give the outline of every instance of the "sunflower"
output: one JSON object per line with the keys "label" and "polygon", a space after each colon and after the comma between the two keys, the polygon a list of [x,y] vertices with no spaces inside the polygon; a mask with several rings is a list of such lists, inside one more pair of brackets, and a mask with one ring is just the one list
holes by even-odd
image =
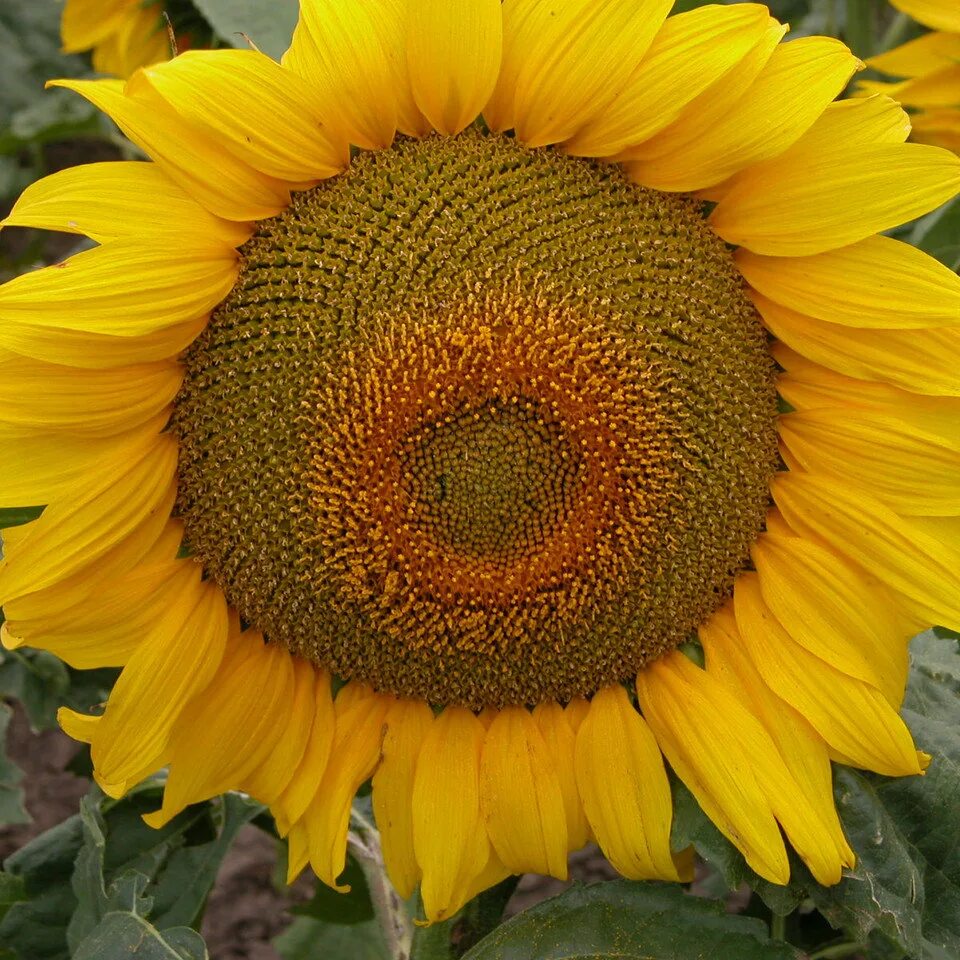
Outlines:
{"label": "sunflower", "polygon": [[128,78],[138,68],[168,59],[171,54],[169,37],[163,17],[164,3],[160,0],[66,0],[61,19],[61,34],[64,52],[72,53],[93,50],[93,67],[99,72]]}
{"label": "sunflower", "polygon": [[157,827],[191,803],[237,788],[268,804],[288,841],[291,876],[308,865],[332,887],[344,869],[351,800],[368,779],[388,873],[403,897],[419,887],[427,919],[440,920],[508,873],[567,874],[567,854],[593,839],[625,877],[689,880],[691,851],[672,849],[670,767],[761,877],[788,882],[785,835],[821,884],[835,884],[854,859],[832,803],[831,760],[893,776],[920,774],[926,762],[898,714],[907,674],[907,638],[933,622],[960,628],[959,278],[917,249],[877,234],[940,205],[960,190],[960,160],[939,148],[906,143],[909,120],[887,97],[834,102],[860,64],[839,41],[815,37],[780,43],[786,31],[761,5],[708,6],[667,19],[672,0],[575,0],[551,7],[532,0],[308,0],[281,65],[252,50],[192,51],[118,81],[57,81],[101,107],[153,161],[100,163],[59,172],[29,187],[4,223],[87,234],[98,246],[0,287],[1,427],[13,451],[0,480],[0,505],[44,505],[39,519],[7,531],[0,580],[5,645],[46,648],[76,667],[123,666],[102,715],[60,712],[65,731],[90,745],[98,784],[116,797],[158,768],[170,767]]}
{"label": "sunflower", "polygon": [[891,0],[893,5],[934,30],[916,39],[870,59],[868,65],[879,72],[903,79],[897,82],[864,81],[859,88],[867,94],[881,92],[893,97],[910,109],[914,140],[943,147],[960,154],[960,7],[955,0]]}

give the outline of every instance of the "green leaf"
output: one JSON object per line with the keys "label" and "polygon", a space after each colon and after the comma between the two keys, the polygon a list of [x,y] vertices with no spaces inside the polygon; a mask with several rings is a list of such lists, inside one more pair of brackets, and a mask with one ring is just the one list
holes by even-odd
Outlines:
{"label": "green leaf", "polygon": [[911,646],[912,668],[903,714],[919,746],[934,756],[925,777],[888,779],[844,769],[837,778],[838,807],[858,859],[857,867],[835,888],[808,887],[816,905],[832,924],[850,929],[859,940],[876,928],[911,955],[929,960],[952,960],[960,955],[960,715],[960,648],[956,639],[929,632],[916,638]]}
{"label": "green leaf", "polygon": [[4,67],[3,82],[0,86],[0,153],[14,153],[26,145],[90,133],[96,126],[96,110],[77,96],[63,96],[66,91],[44,92],[44,83],[51,78],[83,76],[89,72],[83,58],[61,54],[60,49],[59,24],[54,4],[33,0],[5,0],[0,6],[0,62]]}
{"label": "green leaf", "polygon": [[295,915],[308,917],[328,923],[350,925],[359,923],[374,918],[374,909],[371,901],[367,882],[362,870],[353,857],[349,855],[344,873],[339,882],[350,886],[350,893],[338,893],[318,880],[312,899],[306,903],[292,907],[290,912]]}
{"label": "green leaf", "polygon": [[216,837],[205,843],[182,846],[168,858],[151,891],[154,901],[151,919],[161,930],[173,927],[195,925],[198,921],[221,864],[240,829],[264,811],[263,806],[238,794],[227,794],[220,800],[219,827]]}
{"label": "green leaf", "polygon": [[956,270],[960,269],[960,197],[939,208],[917,221],[907,240],[933,256],[952,269]]}
{"label": "green leaf", "polygon": [[22,703],[33,731],[55,728],[57,710],[65,702],[70,686],[70,674],[67,667],[51,653],[38,650],[0,652],[0,696],[14,697]]}
{"label": "green leaf", "polygon": [[22,877],[0,872],[0,919],[2,919],[13,905],[27,899],[26,886]]}
{"label": "green leaf", "polygon": [[0,944],[14,945],[14,955],[21,960],[69,960],[66,938],[66,927],[77,903],[70,883],[76,857],[83,844],[83,829],[80,817],[76,815],[37,837],[7,859],[3,866],[6,873],[21,881],[26,899],[13,903],[0,922]]}
{"label": "green leaf", "polygon": [[23,773],[6,755],[5,747],[7,728],[12,717],[12,709],[5,704],[0,703],[0,825],[28,823],[31,819],[24,805],[23,792],[19,785],[23,777]]}
{"label": "green leaf", "polygon": [[351,925],[332,924],[299,915],[288,928],[273,941],[273,946],[282,960],[391,960],[380,927],[376,921],[370,920]]}
{"label": "green leaf", "polygon": [[463,960],[604,960],[615,957],[619,960],[712,960],[799,960],[799,954],[784,942],[770,940],[766,925],[756,919],[726,914],[723,902],[693,898],[677,885],[612,881],[586,886],[579,885],[510,919],[464,955]]}
{"label": "green leaf", "polygon": [[289,46],[297,20],[299,8],[298,0],[273,0],[269,3],[251,3],[247,0],[194,0],[196,6],[220,37],[226,42],[238,48],[248,48],[247,36],[260,51],[278,60]]}
{"label": "green leaf", "polygon": [[80,816],[83,827],[83,846],[76,859],[72,882],[77,901],[77,906],[67,928],[67,941],[73,953],[79,945],[100,923],[108,912],[126,910],[142,916],[147,914],[153,901],[143,893],[149,882],[149,877],[134,870],[126,870],[110,883],[104,876],[104,863],[106,844],[106,824],[94,798],[87,796],[81,800]]}
{"label": "green leaf", "polygon": [[31,507],[0,508],[0,529],[4,529],[19,526],[37,519],[45,508],[41,506]]}
{"label": "green leaf", "polygon": [[[733,890],[745,883],[754,889],[775,914],[784,916],[794,911],[806,897],[805,891],[798,885],[781,886],[764,880],[750,868],[737,848],[725,838],[702,810],[693,796],[681,782],[674,780],[672,785],[674,801],[674,815],[671,841],[674,849],[684,849],[692,843],[700,855],[719,871],[728,889]],[[793,856],[790,862],[797,864],[798,860]]]}
{"label": "green leaf", "polygon": [[[40,836],[8,860],[4,867],[11,877],[22,882],[26,899],[14,903],[0,922],[0,944],[15,944],[19,960],[66,960],[94,949],[106,931],[117,934],[118,915],[139,917],[165,941],[159,947],[153,934],[145,940],[152,950],[180,949],[181,935],[168,936],[168,932],[198,923],[219,867],[240,827],[262,813],[264,807],[236,794],[189,807],[159,831],[143,824],[142,815],[161,806],[161,783],[151,779],[120,801],[110,800],[97,793],[84,799],[80,814]],[[143,954],[147,957],[168,955],[162,952]],[[124,921],[123,930],[131,930],[129,921]],[[205,956],[187,951],[183,956]]]}
{"label": "green leaf", "polygon": [[107,914],[100,923],[83,941],[72,955],[72,960],[175,960],[208,960],[208,953],[201,937],[194,931],[187,928],[178,928],[161,932],[134,913],[116,911]]}
{"label": "green leaf", "polygon": [[197,924],[220,865],[240,828],[265,808],[237,794],[228,794],[220,801],[192,806],[158,831],[142,822],[142,815],[159,807],[161,798],[157,782],[146,785],[127,798],[117,802],[104,801],[100,807],[89,797],[82,802],[81,816],[84,826],[84,847],[78,856],[72,882],[78,905],[68,929],[68,943],[76,950],[109,912],[120,910],[148,918],[159,930]]}
{"label": "green leaf", "polygon": [[34,731],[57,727],[56,715],[59,708],[64,705],[83,713],[89,712],[92,707],[105,701],[119,671],[112,668],[89,670],[78,670],[68,667],[51,653],[30,649],[0,651],[0,696],[18,699],[23,705]]}

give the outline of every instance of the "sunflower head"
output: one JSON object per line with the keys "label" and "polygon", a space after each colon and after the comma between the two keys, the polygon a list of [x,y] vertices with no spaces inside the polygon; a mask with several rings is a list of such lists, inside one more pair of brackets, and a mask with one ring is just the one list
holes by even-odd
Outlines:
{"label": "sunflower head", "polygon": [[471,131],[454,138],[411,139],[358,158],[347,173],[301,194],[242,247],[239,281],[185,357],[186,375],[172,422],[181,447],[179,508],[188,541],[244,619],[316,664],[397,694],[481,708],[583,695],[630,676],[648,659],[683,641],[726,597],[763,522],[776,455],[774,371],[761,325],[725,245],[704,223],[699,203],[631,185],[619,170]]}
{"label": "sunflower head", "polygon": [[[566,854],[594,837],[619,871],[633,878],[688,879],[690,852],[671,849],[668,763],[759,874],[782,884],[790,873],[781,829],[821,882],[834,884],[853,859],[830,798],[830,757],[893,776],[919,772],[924,762],[896,711],[905,685],[907,635],[920,624],[960,625],[953,531],[958,497],[956,333],[960,279],[885,231],[930,209],[960,189],[960,162],[944,150],[909,144],[905,113],[887,97],[833,102],[860,64],[839,42],[813,37],[781,43],[785,29],[757,5],[710,6],[667,19],[669,1],[544,4],[531,0],[309,0],[281,64],[251,50],[196,51],[139,71],[127,82],[64,82],[106,110],[153,162],[100,164],[59,173],[28,189],[5,222],[86,232],[99,246],[0,288],[0,423],[26,454],[0,481],[2,505],[46,504],[40,519],[6,534],[0,581],[5,643],[45,646],[78,666],[125,666],[102,715],[61,714],[65,729],[90,744],[100,786],[117,796],[162,764],[171,767],[157,826],[191,802],[237,787],[268,803],[289,843],[292,875],[309,863],[332,886],[343,871],[351,800],[369,778],[388,871],[405,897],[419,885],[427,918],[442,919],[508,872],[566,874]],[[706,657],[702,668],[678,649],[696,635]],[[918,490],[917,474],[941,478]]]}

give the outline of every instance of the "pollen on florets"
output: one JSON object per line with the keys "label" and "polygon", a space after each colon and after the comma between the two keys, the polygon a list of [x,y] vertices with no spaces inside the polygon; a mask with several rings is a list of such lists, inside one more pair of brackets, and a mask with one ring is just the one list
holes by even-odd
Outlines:
{"label": "pollen on florets", "polygon": [[361,155],[344,176],[296,196],[288,211],[261,226],[246,247],[239,281],[186,358],[187,374],[172,421],[182,443],[179,508],[193,549],[242,616],[279,643],[339,673],[390,692],[476,707],[567,698],[619,680],[682,640],[716,608],[745,564],[768,503],[767,483],[776,463],[775,390],[764,335],[725,246],[705,227],[698,202],[632,186],[615,168],[522,147],[513,140],[469,132],[457,138],[401,142],[385,152]]}

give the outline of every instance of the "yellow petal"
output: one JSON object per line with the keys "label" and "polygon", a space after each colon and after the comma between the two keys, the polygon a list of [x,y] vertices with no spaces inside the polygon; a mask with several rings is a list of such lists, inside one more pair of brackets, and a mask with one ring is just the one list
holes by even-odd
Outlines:
{"label": "yellow petal", "polygon": [[83,743],[92,743],[96,736],[97,729],[102,718],[100,715],[87,715],[81,714],[67,707],[60,707],[57,712],[57,721],[64,732],[73,739]]}
{"label": "yellow petal", "polygon": [[787,883],[790,869],[777,821],[781,823],[791,842],[821,882],[836,882],[840,878],[841,862],[829,830],[811,806],[790,773],[767,731],[730,689],[676,651],[645,667],[638,676],[637,687],[642,709],[675,771],[686,783],[717,827],[741,850],[752,869],[774,883]]}
{"label": "yellow petal", "polygon": [[[165,497],[138,522],[134,522],[127,533],[98,557],[95,564],[96,575],[91,575],[90,566],[79,566],[76,572],[46,587],[25,593],[4,602],[4,612],[10,621],[33,621],[62,615],[68,610],[84,603],[102,584],[131,571],[155,552],[170,526],[169,514],[173,506],[176,491],[171,487]],[[4,532],[3,539],[9,562],[15,564],[19,547],[37,532],[46,528],[41,519]],[[75,497],[80,488],[70,493]],[[113,475],[124,469],[119,466]],[[43,515],[50,513],[48,506]],[[87,488],[87,477],[83,485]]]}
{"label": "yellow petal", "polygon": [[190,321],[166,327],[142,336],[118,336],[33,323],[29,321],[0,323],[0,351],[8,350],[18,355],[47,362],[58,363],[84,369],[103,369],[140,363],[152,362],[177,356],[191,343],[206,325],[207,314]]}
{"label": "yellow petal", "polygon": [[156,5],[151,3],[145,6],[127,5],[125,19],[112,34],[96,44],[92,52],[93,67],[96,72],[123,77],[128,76],[141,66],[167,59],[173,54],[166,24]]}
{"label": "yellow petal", "polygon": [[291,885],[309,863],[309,837],[305,823],[299,822],[291,828],[287,836],[288,846],[286,883]]}
{"label": "yellow petal", "polygon": [[488,857],[482,870],[472,878],[467,887],[466,902],[468,902],[487,889],[499,883],[510,875],[510,871],[500,862],[492,846],[488,842]]}
{"label": "yellow petal", "polygon": [[517,138],[532,148],[565,140],[598,115],[611,102],[640,63],[671,8],[670,0],[650,0],[644,3],[626,3],[621,0],[569,0],[562,4],[550,4],[537,0],[506,0],[503,6],[503,62],[497,86],[483,113],[488,124],[495,132],[515,127]]}
{"label": "yellow petal", "polygon": [[903,698],[908,668],[906,637],[898,633],[896,613],[891,595],[880,584],[830,550],[803,538],[775,536],[768,532],[757,538],[751,550],[764,601],[796,642],[840,671],[865,681],[880,689],[897,709]]}
{"label": "yellow petal", "polygon": [[[162,827],[187,806],[241,786],[276,747],[282,751],[281,741],[289,736],[289,702],[294,686],[292,659],[284,648],[265,644],[257,631],[246,631],[229,638],[214,681],[203,694],[184,703],[170,733],[167,751],[170,767],[161,810],[144,817],[149,826]],[[254,794],[260,801],[268,798]]]}
{"label": "yellow petal", "polygon": [[672,815],[670,789],[659,748],[646,722],[632,706],[622,686],[610,686],[594,695],[577,735],[575,758],[579,791],[588,820],[599,845],[616,870],[629,879],[681,879],[670,849],[670,830]]}
{"label": "yellow petal", "polygon": [[127,663],[110,694],[105,713],[97,728],[92,747],[92,757],[98,783],[112,796],[119,796],[146,774],[164,763],[171,728],[188,702],[205,691],[214,678],[223,655],[227,637],[227,611],[219,587],[195,580],[191,588],[171,598],[170,605]]}
{"label": "yellow petal", "polygon": [[870,58],[867,62],[872,69],[894,76],[903,77],[914,77],[924,74],[937,67],[949,65],[960,60],[960,34],[940,32],[926,34],[881,54]]}
{"label": "yellow petal", "polygon": [[102,0],[66,0],[61,19],[61,38],[64,52],[73,53],[89,50],[120,28],[129,11],[121,3],[104,4]]}
{"label": "yellow petal", "polygon": [[737,625],[751,659],[768,686],[804,716],[829,745],[844,754],[855,765],[891,776],[920,773],[920,767],[910,734],[900,717],[875,687],[840,672],[815,656],[791,639],[763,601],[755,573],[744,573],[737,580],[734,597]]}
{"label": "yellow petal", "polygon": [[911,131],[911,120],[899,103],[883,93],[872,96],[830,103],[814,122],[793,145],[779,155],[746,168],[722,183],[701,192],[700,197],[716,202],[737,188],[748,194],[752,186],[776,179],[781,168],[800,169],[826,155],[852,154],[862,147],[879,144],[901,144],[907,139]]}
{"label": "yellow petal", "polygon": [[[576,733],[571,724],[568,713],[556,702],[548,701],[538,705],[533,713],[549,753],[560,787],[566,820],[568,850],[578,850],[590,840],[590,831],[577,788],[575,762]],[[588,706],[587,701],[579,701]]]}
{"label": "yellow petal", "polygon": [[772,56],[788,27],[767,16],[758,41],[721,77],[689,102],[674,121],[655,136],[626,149],[619,158],[626,161],[636,158],[642,163],[649,159],[654,159],[696,136],[698,132],[705,132],[714,123],[719,122],[747,93]]}
{"label": "yellow petal", "polygon": [[[292,695],[285,699],[281,697],[274,713],[273,722],[282,733],[273,750],[260,755],[259,762],[246,774],[237,780],[237,788],[271,806],[275,805],[288,786],[304,757],[310,738],[315,709],[316,669],[310,661],[297,657],[291,657],[293,681]],[[269,700],[269,692],[263,702]]]}
{"label": "yellow petal", "polygon": [[365,6],[375,23],[375,28],[383,46],[391,75],[390,87],[396,102],[397,118],[397,129],[408,136],[421,137],[431,132],[431,126],[417,106],[413,96],[407,59],[408,12],[408,0],[373,0]]}
{"label": "yellow petal", "polygon": [[804,135],[790,150],[786,156],[794,158],[804,155],[810,156],[840,146],[850,147],[881,143],[903,143],[910,134],[910,118],[895,100],[881,94],[860,99],[842,100],[831,104]]}
{"label": "yellow petal", "polygon": [[344,891],[350,888],[337,886],[336,881],[345,868],[347,837],[352,802],[360,785],[372,775],[378,763],[384,734],[384,721],[388,700],[355,682],[341,690],[335,702],[335,731],[331,754],[316,794],[304,817],[310,840],[310,861],[319,878],[329,886]]}
{"label": "yellow petal", "polygon": [[289,204],[289,184],[261,173],[223,149],[218,136],[188,123],[146,84],[135,87],[136,94],[126,95],[123,82],[108,80],[56,80],[47,85],[64,87],[80,94],[110,117],[127,137],[151,157],[165,174],[211,213],[229,220],[250,221],[275,216]]}
{"label": "yellow petal", "polygon": [[775,343],[770,346],[773,357],[784,369],[778,380],[778,392],[797,410],[843,407],[848,411],[863,409],[897,417],[917,426],[922,430],[938,434],[956,448],[960,448],[960,398],[954,397],[918,395],[892,385],[852,378],[824,367],[800,355],[782,343]]}
{"label": "yellow petal", "polygon": [[43,178],[28,186],[0,226],[24,226],[85,235],[98,242],[130,238],[153,246],[160,242],[210,252],[216,257],[243,243],[252,231],[251,225],[224,220],[211,214],[185,193],[154,163],[119,161],[95,163],[71,167]]}
{"label": "yellow petal", "polygon": [[335,726],[335,714],[330,673],[324,670],[315,670],[312,704],[312,715],[309,721],[309,738],[306,743],[302,757],[283,792],[273,805],[281,835],[301,819],[316,794],[328,764],[334,740]]}
{"label": "yellow petal", "polygon": [[421,896],[427,917],[432,923],[452,916],[468,899],[470,882],[482,872],[489,859],[489,843],[481,816],[480,799],[480,758],[485,729],[473,713],[463,707],[447,707],[434,721],[423,742],[414,782],[413,797],[413,838],[417,860],[422,870]]}
{"label": "yellow petal", "polygon": [[857,487],[887,504],[899,513],[910,515],[960,515],[960,449],[955,441],[927,431],[909,420],[886,414],[841,408],[821,408],[788,414],[780,418],[778,429],[783,441],[802,468],[816,474],[825,474]]}
{"label": "yellow petal", "polygon": [[[148,516],[159,515],[161,525],[165,523],[173,502],[175,490],[176,444],[172,437],[163,436],[129,463],[107,462],[95,482],[84,488],[78,488],[69,498],[51,503],[32,527],[29,533],[0,564],[0,602],[6,604],[11,600],[58,583],[82,571],[92,580],[112,574],[102,559],[112,547],[130,537]],[[144,551],[152,545],[152,541],[144,545]]]}
{"label": "yellow petal", "polygon": [[960,329],[898,330],[858,329],[813,319],[786,308],[758,294],[751,297],[767,328],[778,338],[798,352],[824,366],[856,378],[886,382],[917,394],[960,396],[960,366],[954,361],[960,350]]}
{"label": "yellow petal", "polygon": [[172,361],[93,371],[17,358],[0,363],[0,433],[9,429],[20,431],[28,430],[59,431],[106,437],[116,435],[154,419],[167,408],[179,389],[184,374],[180,365]]}
{"label": "yellow petal", "polygon": [[0,438],[17,451],[16,457],[10,459],[0,477],[0,507],[14,507],[26,504],[47,504],[66,496],[101,470],[103,462],[117,459],[126,460],[144,451],[155,443],[157,435],[164,429],[170,410],[163,410],[153,419],[120,434],[101,438],[58,432],[23,432],[0,426]]}
{"label": "yellow petal", "polygon": [[955,63],[935,70],[922,76],[898,83],[888,91],[889,95],[908,107],[931,109],[957,106],[960,102],[960,63]]}
{"label": "yellow petal", "polygon": [[647,54],[611,103],[564,144],[565,152],[583,156],[612,156],[632,145],[641,143],[674,122],[687,104],[728,73],[762,38],[770,22],[767,8],[759,4],[740,3],[729,7],[709,5],[670,17],[655,38]]}
{"label": "yellow petal", "polygon": [[416,860],[413,839],[413,785],[420,749],[433,721],[432,711],[424,701],[401,699],[391,704],[386,714],[386,732],[383,744],[381,762],[373,778],[373,811],[380,835],[384,864],[393,885],[403,900],[411,897],[420,881],[421,872]]}
{"label": "yellow petal", "polygon": [[393,141],[397,123],[397,97],[393,86],[396,67],[391,65],[386,47],[391,37],[390,29],[384,30],[389,14],[382,5],[373,5],[357,0],[301,0],[300,15],[291,46],[281,60],[284,67],[303,78],[313,90],[325,124],[333,135],[366,149],[385,148]]}
{"label": "yellow petal", "polygon": [[297,75],[255,50],[191,50],[169,61],[142,69],[130,81],[125,92],[135,95],[143,83],[149,84],[178,115],[217,139],[220,147],[248,166],[277,179],[295,182],[320,180],[340,173],[349,163],[349,146],[345,137],[330,130],[314,98],[314,90]]}
{"label": "yellow petal", "polygon": [[8,620],[5,625],[9,634],[22,644],[50,651],[78,670],[124,665],[152,628],[174,595],[187,588],[195,574],[194,563],[169,560],[163,563],[141,564],[125,575],[101,585],[79,606],[51,616],[34,620]]}
{"label": "yellow petal", "polygon": [[877,144],[825,152],[816,157],[784,158],[757,171],[727,192],[710,216],[709,223],[723,239],[761,254],[776,256],[802,256],[837,249],[920,216],[952,198],[960,189],[960,158],[944,150],[919,144]]}
{"label": "yellow petal", "polygon": [[942,147],[951,150],[956,153],[960,153],[960,109],[955,110],[933,110],[914,115],[913,136],[916,141]]}
{"label": "yellow petal", "polygon": [[628,150],[630,176],[644,185],[663,190],[693,190],[717,184],[746,167],[782,153],[804,133],[846,85],[851,75],[861,64],[843,44],[829,37],[806,37],[777,47],[744,93],[718,113],[718,101],[699,114],[684,114],[671,128],[641,146]]}
{"label": "yellow petal", "polygon": [[941,624],[954,628],[960,627],[960,580],[958,555],[912,527],[889,508],[842,480],[792,473],[778,474],[770,485],[775,501],[791,526],[801,534],[823,539],[835,551],[846,556],[907,598],[916,612],[926,617],[930,624]]}
{"label": "yellow petal", "polygon": [[[223,257],[199,257],[196,251],[152,248],[136,240],[121,240],[78,253],[62,263],[24,274],[0,286],[0,318],[3,324],[41,326],[118,336],[136,337],[197,319],[221,301],[233,287],[238,271],[237,257],[233,250]],[[18,353],[16,329],[10,336],[0,333],[0,343]]]}
{"label": "yellow petal", "polygon": [[532,715],[526,708],[514,706],[502,709],[492,723],[483,742],[480,770],[481,807],[490,840],[500,860],[513,874],[531,872],[551,875],[563,880],[567,879],[567,841],[566,818],[560,784],[545,742]]}
{"label": "yellow petal", "polygon": [[435,129],[442,134],[455,135],[474,121],[492,93],[497,80],[502,50],[502,24],[500,0],[410,0],[407,57],[411,87],[416,104]]}
{"label": "yellow petal", "polygon": [[583,721],[586,717],[590,710],[590,702],[582,697],[574,697],[569,701],[564,709],[564,715],[573,730],[575,734],[577,734]]}
{"label": "yellow petal", "polygon": [[842,866],[854,867],[856,859],[843,832],[834,801],[830,756],[824,740],[796,710],[775,695],[764,682],[746,652],[737,628],[732,603],[728,603],[700,628],[699,633],[705,655],[707,672],[725,684],[762,724],[773,740],[789,771],[828,833],[836,856],[831,858],[828,844],[824,844],[824,856],[807,862],[812,867],[818,862],[830,864],[830,868],[816,879],[827,886],[840,880]]}
{"label": "yellow petal", "polygon": [[937,29],[955,32],[960,32],[960,12],[954,0],[892,0],[893,5],[925,25]]}
{"label": "yellow petal", "polygon": [[790,257],[763,256],[743,249],[736,251],[735,262],[747,282],[764,296],[795,311],[825,321],[858,327],[902,329],[960,325],[960,277],[933,258],[909,244],[880,235],[866,238],[849,246],[810,256]]}

